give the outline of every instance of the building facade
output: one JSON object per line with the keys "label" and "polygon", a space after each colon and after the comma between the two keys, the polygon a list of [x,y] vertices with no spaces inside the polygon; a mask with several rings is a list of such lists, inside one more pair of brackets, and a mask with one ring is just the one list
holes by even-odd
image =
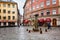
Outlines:
{"label": "building facade", "polygon": [[51,20],[51,25],[54,26],[59,26],[60,24],[60,0],[26,0],[26,2],[23,8],[24,8],[24,19],[34,19],[34,15],[36,14],[40,15],[38,17],[38,19],[42,19],[43,17],[44,20],[48,18]]}
{"label": "building facade", "polygon": [[17,24],[18,22],[18,27],[20,27],[21,21],[21,19],[19,9],[18,10],[18,19]]}
{"label": "building facade", "polygon": [[17,26],[18,14],[18,9],[17,11],[18,7],[17,3],[13,2],[9,2],[5,1],[7,2],[1,1],[0,2],[0,26]]}
{"label": "building facade", "polygon": [[12,2],[14,0],[0,0],[1,1],[5,1]]}

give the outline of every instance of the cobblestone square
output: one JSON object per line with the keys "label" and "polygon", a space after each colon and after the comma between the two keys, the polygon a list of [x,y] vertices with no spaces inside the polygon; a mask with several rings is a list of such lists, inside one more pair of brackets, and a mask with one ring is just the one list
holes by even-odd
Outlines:
{"label": "cobblestone square", "polygon": [[60,40],[60,27],[52,27],[52,29],[49,29],[48,32],[45,32],[46,27],[41,27],[43,32],[43,34],[38,33],[40,32],[35,32],[27,33],[29,32],[25,30],[28,28],[30,30],[34,27],[24,27],[20,26],[22,27],[10,27],[4,28],[0,28],[0,40]]}

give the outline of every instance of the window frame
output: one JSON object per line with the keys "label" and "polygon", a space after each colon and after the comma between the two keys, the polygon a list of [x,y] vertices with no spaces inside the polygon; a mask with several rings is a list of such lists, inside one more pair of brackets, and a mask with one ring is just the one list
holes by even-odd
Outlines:
{"label": "window frame", "polygon": [[3,9],[3,13],[6,13],[6,9]]}
{"label": "window frame", "polygon": [[44,2],[41,2],[40,7],[43,8],[44,6]]}
{"label": "window frame", "polygon": [[56,4],[56,0],[52,0],[52,4]]}
{"label": "window frame", "polygon": [[48,10],[46,11],[47,15],[50,15],[50,10]]}
{"label": "window frame", "polygon": [[47,0],[46,3],[47,6],[51,5],[50,4],[50,0]]}
{"label": "window frame", "polygon": [[9,9],[10,8],[10,4],[8,4]]}
{"label": "window frame", "polygon": [[4,16],[3,19],[6,20],[6,16]]}
{"label": "window frame", "polygon": [[34,11],[35,7],[35,6],[33,6],[32,8]]}
{"label": "window frame", "polygon": [[[44,12],[42,10],[41,12],[41,16],[43,16],[44,16]],[[43,15],[42,15],[42,14],[43,14]]]}
{"label": "window frame", "polygon": [[12,17],[8,16],[8,20],[12,19],[10,18]]}
{"label": "window frame", "polygon": [[0,18],[1,20],[1,16],[0,14]]}
{"label": "window frame", "polygon": [[36,2],[33,0],[32,0],[32,2]]}
{"label": "window frame", "polygon": [[10,14],[10,11],[8,11],[8,14]]}
{"label": "window frame", "polygon": [[11,17],[14,19],[12,20],[15,20],[15,16]]}
{"label": "window frame", "polygon": [[36,8],[39,8],[39,5],[36,5]]}
{"label": "window frame", "polygon": [[3,7],[6,7],[6,4],[3,4]]}
{"label": "window frame", "polygon": [[0,8],[0,12],[1,14],[1,10]]}
{"label": "window frame", "polygon": [[55,15],[57,11],[56,9],[53,9],[52,12],[53,15]]}
{"label": "window frame", "polygon": [[15,5],[13,3],[12,7],[15,8]]}

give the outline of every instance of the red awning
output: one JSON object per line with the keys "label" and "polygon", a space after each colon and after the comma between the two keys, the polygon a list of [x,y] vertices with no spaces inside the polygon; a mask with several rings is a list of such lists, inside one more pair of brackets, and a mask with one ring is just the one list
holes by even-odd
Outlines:
{"label": "red awning", "polygon": [[25,20],[23,20],[23,23],[25,23]]}
{"label": "red awning", "polygon": [[42,19],[38,19],[38,22],[44,22],[44,19],[40,18]]}
{"label": "red awning", "polygon": [[45,22],[46,21],[47,22],[51,22],[51,18],[46,18]]}
{"label": "red awning", "polygon": [[26,23],[28,20],[25,20]]}
{"label": "red awning", "polygon": [[28,23],[30,21],[26,19],[27,20],[23,20],[24,23]]}

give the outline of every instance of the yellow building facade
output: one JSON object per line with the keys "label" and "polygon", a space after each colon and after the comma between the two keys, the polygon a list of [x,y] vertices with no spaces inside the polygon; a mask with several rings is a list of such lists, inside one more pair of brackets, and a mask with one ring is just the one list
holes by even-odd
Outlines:
{"label": "yellow building facade", "polygon": [[18,9],[17,11],[18,8],[17,3],[13,2],[0,2],[0,26],[17,26],[18,13]]}

